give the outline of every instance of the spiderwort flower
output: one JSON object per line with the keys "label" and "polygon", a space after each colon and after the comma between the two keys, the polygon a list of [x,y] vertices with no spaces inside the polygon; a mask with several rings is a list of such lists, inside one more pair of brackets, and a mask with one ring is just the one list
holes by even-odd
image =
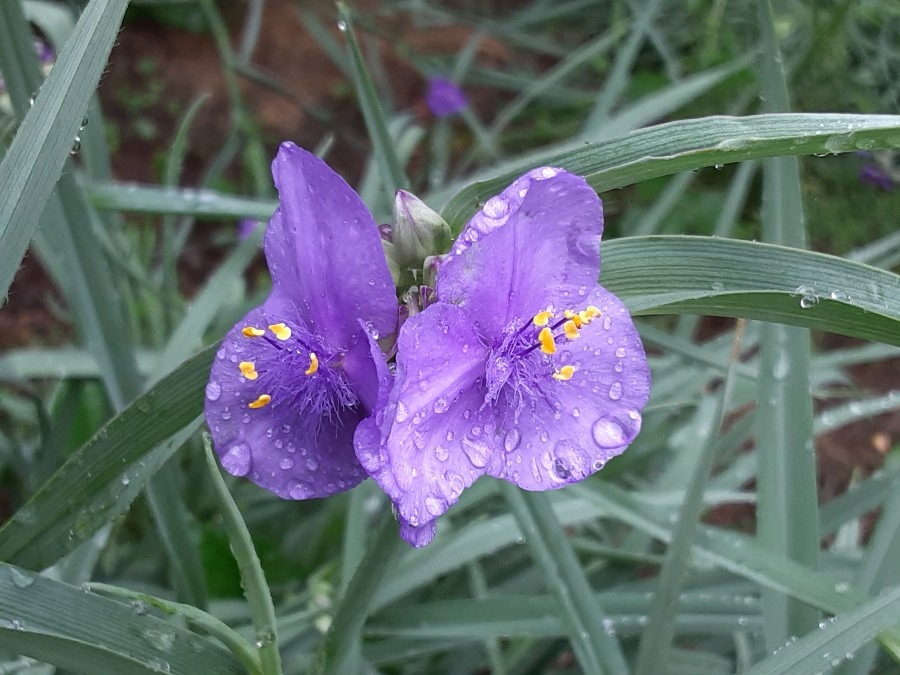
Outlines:
{"label": "spiderwort flower", "polygon": [[244,476],[285,499],[319,498],[352,487],[367,477],[355,457],[352,441],[355,427],[374,407],[378,385],[378,369],[372,355],[379,350],[373,340],[395,332],[397,313],[395,293],[374,220],[356,193],[320,159],[289,142],[281,146],[271,168],[280,200],[264,236],[264,249],[273,282],[272,292],[261,306],[253,309],[227,334],[213,364],[206,392],[205,414],[223,467],[233,475]]}
{"label": "spiderwort flower", "polygon": [[462,491],[484,473],[532,490],[554,489],[584,479],[626,448],[640,430],[642,409],[649,397],[650,376],[642,345],[628,312],[619,299],[596,283],[600,268],[599,246],[603,223],[601,200],[581,177],[546,166],[524,175],[499,195],[487,201],[458,238],[437,272],[437,301],[407,320],[399,332],[395,382],[383,375],[375,415],[358,426],[355,445],[362,464],[394,501],[404,539],[416,546],[426,545],[434,535],[436,519],[457,501]]}
{"label": "spiderwort flower", "polygon": [[426,101],[429,108],[436,117],[446,117],[451,116],[463,110],[468,104],[467,97],[460,87],[449,79],[442,77],[434,77],[429,80]]}

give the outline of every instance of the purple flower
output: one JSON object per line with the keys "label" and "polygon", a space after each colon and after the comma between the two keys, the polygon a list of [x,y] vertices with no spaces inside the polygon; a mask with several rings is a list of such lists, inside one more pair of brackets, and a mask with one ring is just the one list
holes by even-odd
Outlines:
{"label": "purple flower", "polygon": [[891,191],[894,186],[894,182],[889,172],[879,164],[872,162],[864,165],[860,170],[859,177],[861,181],[879,189],[886,191]]}
{"label": "purple flower", "polygon": [[320,159],[290,143],[283,143],[271,168],[281,201],[265,232],[264,248],[274,287],[264,303],[250,311],[226,336],[214,362],[206,392],[205,414],[223,467],[232,475],[245,476],[283,498],[300,499],[326,496],[352,487],[367,477],[355,456],[352,441],[357,423],[369,415],[375,403],[383,359],[374,340],[395,331],[398,310],[395,293],[374,220],[356,193]]}
{"label": "purple flower", "polygon": [[602,205],[594,190],[580,177],[547,166],[527,173],[485,204],[457,240],[437,272],[437,302],[407,320],[399,332],[395,382],[383,373],[375,415],[358,426],[355,443],[361,464],[394,501],[404,539],[416,546],[426,545],[434,535],[436,519],[457,501],[463,489],[485,474],[506,480],[528,490],[556,489],[581,480],[602,468],[608,460],[624,451],[640,430],[642,409],[649,397],[650,375],[640,338],[623,303],[597,283],[600,267],[599,245],[603,226]]}
{"label": "purple flower", "polygon": [[457,113],[464,109],[468,104],[466,96],[460,87],[450,80],[442,77],[434,77],[429,80],[426,101],[431,112],[438,117],[446,117]]}

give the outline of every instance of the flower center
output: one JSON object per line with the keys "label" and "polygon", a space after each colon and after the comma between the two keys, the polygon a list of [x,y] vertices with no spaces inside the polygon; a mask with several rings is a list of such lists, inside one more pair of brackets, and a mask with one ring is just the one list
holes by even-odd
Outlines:
{"label": "flower center", "polygon": [[484,399],[484,406],[501,403],[512,411],[515,423],[528,402],[540,399],[552,402],[554,398],[548,388],[554,380],[562,382],[570,380],[577,370],[573,364],[563,364],[557,370],[550,359],[556,352],[558,339],[574,340],[581,337],[580,330],[602,314],[595,306],[589,306],[584,310],[576,312],[567,308],[553,324],[554,312],[550,309],[539,312],[528,322],[515,321],[505,329],[499,345],[489,351],[486,363],[485,376],[486,393]]}
{"label": "flower center", "polygon": [[356,405],[359,401],[347,380],[342,367],[341,353],[330,348],[304,327],[280,322],[265,327],[245,326],[241,332],[248,341],[236,366],[247,393],[247,407],[252,410],[258,410],[270,405],[289,410],[314,435],[318,433],[322,420],[338,423],[341,419],[340,410]]}

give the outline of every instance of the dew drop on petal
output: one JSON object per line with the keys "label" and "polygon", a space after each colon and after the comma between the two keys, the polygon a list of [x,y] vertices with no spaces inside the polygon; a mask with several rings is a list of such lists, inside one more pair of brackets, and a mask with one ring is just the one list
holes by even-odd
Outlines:
{"label": "dew drop on petal", "polygon": [[461,444],[464,451],[473,465],[478,468],[482,468],[486,466],[490,458],[491,452],[489,445],[482,441],[463,438]]}
{"label": "dew drop on petal", "polygon": [[249,473],[252,462],[249,447],[245,444],[241,443],[233,446],[222,456],[221,461],[223,468],[232,475],[237,476],[245,476]]}
{"label": "dew drop on petal", "polygon": [[430,496],[425,499],[425,506],[428,512],[433,516],[440,516],[444,511],[444,503],[434,496]]}
{"label": "dew drop on petal", "polygon": [[409,413],[407,407],[402,401],[397,403],[396,411],[395,416],[397,422],[402,423],[406,421],[409,417]]}
{"label": "dew drop on petal", "polygon": [[280,468],[284,470],[289,470],[293,468],[295,463],[293,459],[289,458],[282,458],[279,463]]}
{"label": "dew drop on petal", "polygon": [[521,441],[521,433],[516,429],[510,429],[506,434],[504,438],[504,450],[508,453],[514,451],[519,445]]}
{"label": "dew drop on petal", "polygon": [[227,408],[226,408],[222,411],[221,416],[222,421],[227,421],[231,419],[232,415],[231,411]]}
{"label": "dew drop on petal", "polygon": [[623,358],[625,357],[627,352],[626,351],[625,347],[620,347],[615,350],[615,356],[619,358]]}
{"label": "dew drop on petal", "polygon": [[627,435],[621,424],[615,420],[609,417],[600,417],[593,424],[591,430],[592,439],[597,446],[601,448],[619,448],[627,442]]}
{"label": "dew drop on petal", "polygon": [[593,462],[592,466],[592,470],[594,471],[598,471],[602,469],[605,465],[606,461],[602,459],[598,459]]}
{"label": "dew drop on petal", "polygon": [[308,458],[306,463],[307,467],[310,471],[316,471],[319,466],[318,460],[313,457]]}
{"label": "dew drop on petal", "polygon": [[603,328],[606,330],[610,330],[611,326],[611,318],[607,315],[606,315],[603,320]]}
{"label": "dew drop on petal", "polygon": [[297,499],[298,500],[307,498],[310,494],[310,491],[305,488],[302,484],[296,481],[292,481],[288,487],[289,496],[293,499]]}
{"label": "dew drop on petal", "polygon": [[211,401],[215,401],[219,399],[221,395],[221,387],[218,382],[210,381],[206,387],[206,395],[207,399]]}
{"label": "dew drop on petal", "polygon": [[448,400],[442,397],[437,399],[433,405],[433,411],[438,414],[446,412],[449,408]]}
{"label": "dew drop on petal", "polygon": [[446,461],[449,457],[449,451],[446,447],[438,445],[439,446],[435,446],[434,453],[436,458],[440,461]]}
{"label": "dew drop on petal", "polygon": [[622,383],[618,381],[611,383],[608,394],[610,399],[615,401],[621,399],[623,391]]}

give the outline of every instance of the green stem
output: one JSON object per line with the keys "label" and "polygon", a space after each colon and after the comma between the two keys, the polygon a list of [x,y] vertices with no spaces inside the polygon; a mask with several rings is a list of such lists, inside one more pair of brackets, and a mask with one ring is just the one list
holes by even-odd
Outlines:
{"label": "green stem", "polygon": [[258,557],[249,532],[237,506],[234,501],[221,475],[213,453],[209,437],[204,435],[205,456],[219,501],[221,513],[231,548],[238,566],[257,639],[256,646],[258,650],[263,675],[282,675],[281,661],[279,652],[275,612],[270,592]]}
{"label": "green stem", "polygon": [[616,638],[605,629],[608,621],[596,600],[595,595],[553,509],[549,496],[541,492],[524,492],[504,481],[499,481],[498,486],[516,518],[534,558],[543,575],[546,587],[555,597],[567,627],[571,644],[583,672],[595,674],[610,673],[615,675],[628,672],[624,656]]}
{"label": "green stem", "polygon": [[363,626],[371,608],[373,599],[382,581],[399,556],[407,547],[397,532],[397,525],[392,517],[385,515],[372,540],[349,585],[341,597],[331,625],[316,659],[312,672],[318,675],[337,675],[361,672],[358,661],[360,652],[359,642]]}

